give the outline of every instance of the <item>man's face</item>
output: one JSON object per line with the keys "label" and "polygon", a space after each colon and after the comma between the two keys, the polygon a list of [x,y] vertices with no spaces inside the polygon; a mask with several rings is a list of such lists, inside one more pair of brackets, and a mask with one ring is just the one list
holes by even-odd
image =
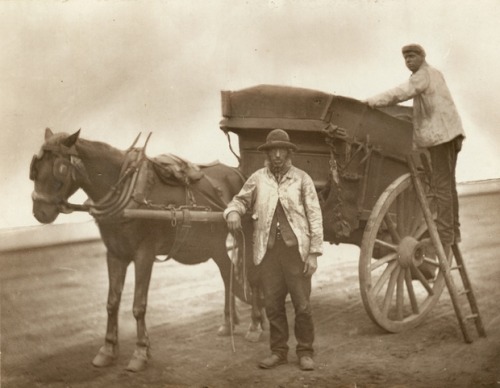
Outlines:
{"label": "man's face", "polygon": [[412,52],[409,52],[404,54],[405,63],[408,69],[413,73],[417,71],[420,67],[424,61],[424,57],[416,53]]}
{"label": "man's face", "polygon": [[288,149],[279,147],[280,148],[273,148],[267,151],[267,155],[272,168],[275,169],[281,169],[284,165],[289,156],[290,151]]}

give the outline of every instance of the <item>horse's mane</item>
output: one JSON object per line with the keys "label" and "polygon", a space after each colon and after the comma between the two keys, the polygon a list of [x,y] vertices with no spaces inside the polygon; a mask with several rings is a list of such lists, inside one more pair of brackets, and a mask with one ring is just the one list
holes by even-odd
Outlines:
{"label": "horse's mane", "polygon": [[106,155],[112,159],[120,160],[120,161],[124,158],[125,152],[114,147],[106,143],[98,141],[92,141],[80,138],[76,141],[76,147],[79,153],[83,155],[90,156],[102,156]]}

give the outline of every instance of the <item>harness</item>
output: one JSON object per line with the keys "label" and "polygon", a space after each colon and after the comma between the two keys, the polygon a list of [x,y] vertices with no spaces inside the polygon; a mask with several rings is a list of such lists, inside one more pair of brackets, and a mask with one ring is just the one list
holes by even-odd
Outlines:
{"label": "harness", "polygon": [[[174,242],[166,259],[173,256],[178,252],[190,235],[192,224],[190,211],[200,210],[211,211],[210,207],[197,205],[191,185],[204,177],[216,193],[216,183],[202,172],[198,166],[172,155],[164,155],[160,158],[151,159],[145,156],[145,149],[151,135],[150,133],[143,148],[134,148],[140,134],[128,149],[117,181],[101,199],[95,202],[89,199],[83,204],[77,204],[69,203],[67,199],[71,192],[71,188],[76,186],[83,181],[91,186],[88,174],[75,146],[68,147],[62,144],[52,143],[45,143],[38,154],[33,156],[30,168],[30,179],[35,180],[37,175],[36,162],[43,158],[45,152],[51,152],[55,157],[52,169],[53,177],[62,184],[54,195],[43,194],[34,190],[32,196],[32,200],[42,202],[56,206],[59,212],[68,214],[74,211],[86,211],[99,222],[128,222],[121,215],[126,208],[137,208],[142,207],[159,210],[167,210],[173,213],[171,225],[176,231]],[[166,184],[184,187],[186,194],[185,201],[186,205],[178,206],[173,205],[155,204],[148,200],[147,192],[152,182],[150,178],[153,173]],[[205,193],[199,193],[205,196],[208,203],[218,209],[222,205]]]}
{"label": "harness", "polygon": [[145,157],[145,148],[138,149],[132,148],[127,151],[125,160],[122,166],[118,181],[114,184],[105,196],[95,203],[90,200],[86,200],[86,205],[90,214],[99,221],[111,220],[120,216],[123,210],[128,206],[130,202],[136,195],[135,191],[141,170],[146,167],[147,160]]}

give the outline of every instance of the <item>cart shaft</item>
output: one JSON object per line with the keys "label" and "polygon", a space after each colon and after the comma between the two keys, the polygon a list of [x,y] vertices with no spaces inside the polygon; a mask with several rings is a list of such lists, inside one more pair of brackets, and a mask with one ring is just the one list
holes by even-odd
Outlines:
{"label": "cart shaft", "polygon": [[222,212],[203,211],[186,209],[180,210],[164,210],[142,209],[125,209],[122,215],[126,218],[137,219],[166,220],[184,222],[182,221],[203,222],[207,223],[218,222],[225,222]]}

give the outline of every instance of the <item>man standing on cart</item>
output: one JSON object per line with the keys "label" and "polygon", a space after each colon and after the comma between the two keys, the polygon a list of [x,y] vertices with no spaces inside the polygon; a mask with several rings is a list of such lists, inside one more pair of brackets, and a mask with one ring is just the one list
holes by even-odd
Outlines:
{"label": "man standing on cart", "polygon": [[436,191],[437,213],[436,226],[446,254],[449,257],[452,245],[459,242],[461,238],[460,234],[459,213],[455,173],[457,158],[465,135],[459,115],[442,73],[428,64],[425,59],[426,53],[420,45],[412,44],[403,47],[402,52],[406,65],[412,73],[408,81],[394,88],[363,101],[371,107],[385,107],[413,99],[413,109],[414,143],[417,147],[426,148],[429,152],[431,161],[433,185]]}
{"label": "man standing on cart", "polygon": [[282,129],[275,129],[268,134],[266,143],[257,148],[267,154],[265,166],[251,175],[242,188],[229,204],[224,213],[229,230],[233,233],[241,229],[241,217],[249,211],[253,221],[253,258],[258,270],[264,294],[266,312],[270,325],[270,346],[272,354],[258,364],[260,368],[269,369],[287,362],[289,333],[285,302],[287,295],[290,294],[295,312],[295,337],[297,341],[296,352],[301,370],[314,370],[313,356],[314,328],[310,304],[311,278],[317,267],[317,257],[322,254],[323,234],[322,215],[314,183],[308,174],[292,165],[291,156],[293,151],[297,149],[296,145],[290,142],[288,134]]}

